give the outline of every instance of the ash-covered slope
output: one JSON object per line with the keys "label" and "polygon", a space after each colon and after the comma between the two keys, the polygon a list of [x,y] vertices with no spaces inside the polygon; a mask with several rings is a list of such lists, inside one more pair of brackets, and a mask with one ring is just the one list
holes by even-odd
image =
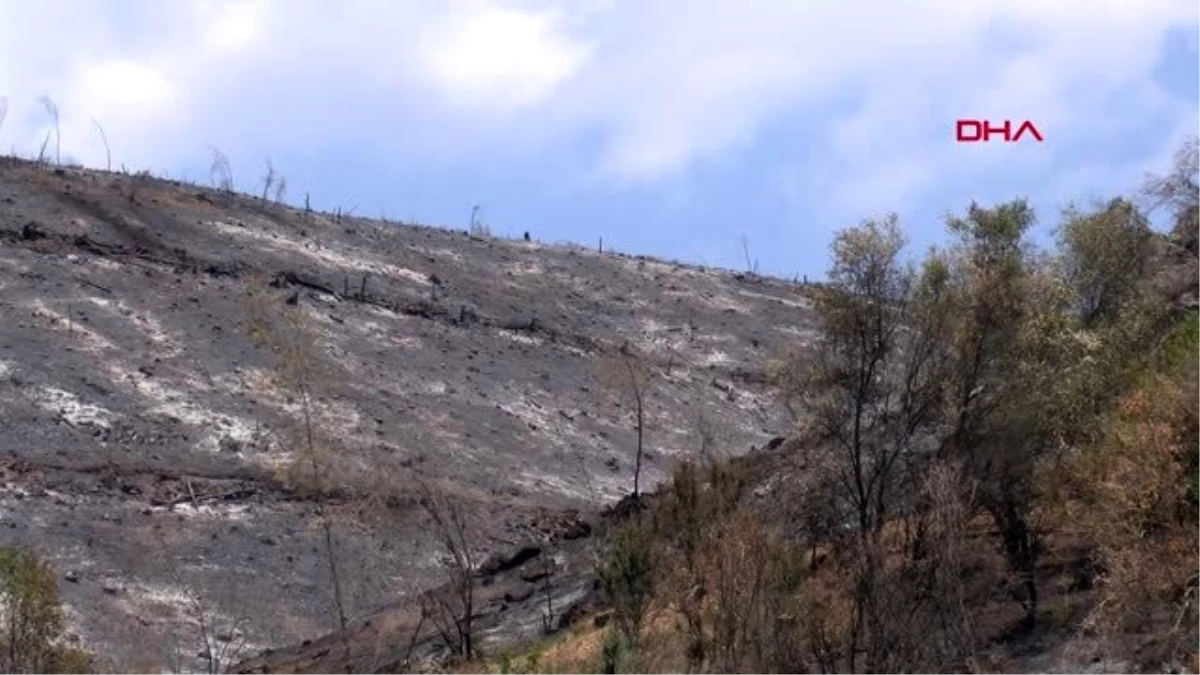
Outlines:
{"label": "ash-covered slope", "polygon": [[[810,340],[810,317],[802,287],[784,282],[572,247],[472,238],[460,232],[314,214],[180,183],[5,160],[0,167],[0,543],[34,545],[64,571],[63,592],[75,628],[86,643],[122,664],[162,664],[178,642],[184,660],[196,658],[195,602],[218,623],[241,619],[249,648],[292,643],[335,628],[320,533],[312,527],[312,507],[277,478],[300,408],[270,377],[271,356],[248,339],[246,289],[253,278],[268,280],[304,313],[325,370],[314,404],[318,424],[354,475],[402,485],[406,471],[442,483],[467,500],[496,550],[525,539],[530,528],[614,501],[630,489],[634,442],[629,403],[598,388],[591,369],[598,350],[629,340],[651,356],[655,383],[648,397],[646,486],[667,476],[674,457],[697,450],[696,421],[705,417],[727,450],[747,450],[785,429],[788,418],[764,384],[763,366],[782,349]],[[432,536],[419,512],[400,499],[337,531],[352,617],[437,583],[443,574]]]}

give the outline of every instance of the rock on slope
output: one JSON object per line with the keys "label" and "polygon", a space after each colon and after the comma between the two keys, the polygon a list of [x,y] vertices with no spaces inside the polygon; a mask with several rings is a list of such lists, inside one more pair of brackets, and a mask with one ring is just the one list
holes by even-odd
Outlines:
{"label": "rock on slope", "polygon": [[[314,405],[317,422],[355,475],[399,484],[414,471],[463,497],[484,528],[489,551],[524,540],[539,521],[613,502],[630,488],[633,440],[628,403],[599,389],[590,366],[599,349],[629,340],[651,355],[656,376],[650,397],[646,485],[665,478],[675,458],[695,450],[695,424],[707,417],[729,450],[760,445],[787,425],[787,416],[765,386],[764,364],[782,349],[811,340],[811,316],[800,285],[567,246],[473,238],[459,232],[316,214],[175,182],[3,160],[0,171],[0,543],[34,545],[65,573],[63,588],[73,629],[86,644],[128,667],[197,659],[197,619],[238,627],[248,649],[304,640],[335,628],[321,538],[313,527],[312,506],[280,482],[277,469],[289,456],[285,431],[295,427],[300,407],[270,379],[271,358],[247,338],[246,286],[253,277],[270,280],[304,312],[326,372]],[[338,529],[338,550],[352,617],[436,584],[444,572],[424,517],[403,499]]]}

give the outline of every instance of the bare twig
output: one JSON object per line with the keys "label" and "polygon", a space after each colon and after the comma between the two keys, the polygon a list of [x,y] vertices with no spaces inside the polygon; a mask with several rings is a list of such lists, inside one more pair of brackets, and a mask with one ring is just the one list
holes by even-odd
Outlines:
{"label": "bare twig", "polygon": [[92,118],[93,124],[99,133],[106,150],[106,171],[111,171],[111,152],[104,129],[96,119]]}
{"label": "bare twig", "polygon": [[758,271],[758,264],[757,260],[752,260],[749,251],[748,244],[748,240],[746,236],[742,235],[741,240],[747,268],[747,272],[750,274],[757,275]]}
{"label": "bare twig", "polygon": [[46,138],[44,140],[38,155],[38,162],[40,163],[44,161],[46,149],[49,143],[51,131],[53,131],[56,143],[55,148],[55,165],[60,164],[60,144],[59,121],[59,111],[57,105],[47,96],[41,96],[38,100],[46,110],[51,119],[53,126],[52,130],[48,130]]}
{"label": "bare twig", "polygon": [[198,509],[198,504],[196,496],[191,484],[190,479],[185,478],[185,484],[188,490],[189,495],[194,509]]}
{"label": "bare twig", "polygon": [[270,157],[266,157],[266,172],[263,179],[262,201],[267,201],[269,195],[277,180],[277,174]]}

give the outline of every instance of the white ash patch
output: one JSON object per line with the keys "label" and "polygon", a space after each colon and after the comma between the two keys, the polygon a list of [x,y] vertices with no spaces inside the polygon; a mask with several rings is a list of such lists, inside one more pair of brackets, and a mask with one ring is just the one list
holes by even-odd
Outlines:
{"label": "white ash patch", "polygon": [[670,273],[678,271],[676,266],[671,264],[649,259],[640,259],[623,257],[619,259],[622,266],[633,272],[644,273]]}
{"label": "white ash patch", "polygon": [[539,263],[526,261],[519,261],[505,265],[505,273],[516,276],[544,275],[546,271],[544,267]]}
{"label": "white ash patch", "polygon": [[247,504],[228,504],[211,500],[203,500],[204,495],[197,492],[198,503],[194,504],[190,501],[186,501],[176,504],[172,508],[164,506],[150,507],[156,512],[169,512],[187,519],[206,520],[217,520],[223,522],[236,522],[241,523],[248,522],[251,518],[251,506]]}
{"label": "white ash patch", "polygon": [[[689,332],[687,327],[673,327],[651,318],[641,320],[640,330],[642,337],[642,348],[652,353],[660,353],[673,351],[680,353],[687,350]],[[675,358],[676,363],[680,362],[680,358]]]}
{"label": "white ash patch", "polygon": [[714,350],[705,355],[700,357],[697,361],[697,365],[704,367],[713,366],[723,366],[734,362],[726,352],[718,350]]}
{"label": "white ash patch", "polygon": [[127,611],[144,609],[144,605],[157,605],[175,609],[180,609],[192,603],[193,595],[181,586],[177,586],[161,584],[140,583],[135,585],[127,586],[122,601]]}
{"label": "white ash patch", "polygon": [[496,331],[498,335],[513,342],[533,346],[541,346],[544,342],[540,337],[522,334],[515,331],[504,329]]}
{"label": "white ash patch", "polygon": [[163,348],[160,354],[168,357],[178,355],[181,351],[178,340],[168,333],[161,322],[148,311],[139,312],[130,307],[122,300],[114,301],[107,298],[96,296],[92,296],[85,299],[97,306],[110,310],[126,318],[141,330],[154,344]]}
{"label": "white ash patch", "polygon": [[[538,427],[538,431],[549,431],[558,427],[562,419],[556,412],[523,396],[497,405],[500,409],[528,423],[532,423]],[[553,434],[558,437],[562,434]]]}
{"label": "white ash patch", "polygon": [[555,346],[559,349],[583,358],[592,358],[593,354],[581,348],[571,345],[559,342]]}
{"label": "white ash patch", "polygon": [[603,499],[603,495],[593,493],[578,481],[571,480],[565,476],[538,471],[531,471],[527,470],[512,476],[510,480],[515,484],[528,491],[539,492],[552,492],[582,501],[591,501],[598,498]]}
{"label": "white ash patch", "polygon": [[332,296],[322,293],[313,293],[305,298],[307,300],[327,306],[332,307],[341,305],[344,301],[334,296]]}
{"label": "white ash patch", "polygon": [[818,332],[810,329],[801,328],[791,325],[781,325],[775,327],[776,330],[783,333],[803,337],[810,336],[814,336],[818,334]]}
{"label": "white ash patch", "polygon": [[420,338],[413,336],[388,336],[388,342],[393,345],[405,349],[414,350],[418,350],[422,348],[424,343]]}
{"label": "white ash patch", "polygon": [[275,449],[270,450],[253,455],[250,459],[251,463],[263,469],[274,472],[282,472],[294,465],[297,460],[297,454],[291,451]]}
{"label": "white ash patch", "polygon": [[302,242],[264,232],[252,230],[231,225],[219,221],[212,224],[220,231],[231,235],[259,240],[269,248],[285,249],[323,263],[331,267],[369,273],[391,278],[404,279],[420,285],[431,285],[427,275],[405,268],[370,260],[364,251],[357,251],[352,254],[335,251],[315,241]]}
{"label": "white ash patch", "polygon": [[[526,490],[537,492],[558,494],[583,503],[599,506],[617,501],[631,490],[632,474],[625,471],[615,474],[607,469],[596,471],[589,471],[587,478],[578,478],[557,473],[550,473],[533,469],[529,469],[515,474],[510,479],[513,483]],[[643,475],[644,480],[646,471],[644,466]]]}
{"label": "white ash patch", "polygon": [[376,305],[368,305],[366,310],[377,315],[393,319],[401,317],[401,314],[391,309]]}
{"label": "white ash patch", "polygon": [[[233,638],[238,641],[237,653],[229,652],[227,658],[252,654],[261,650],[264,646],[248,641],[243,631],[236,628],[244,624],[244,620],[220,610],[216,603],[207,601],[185,586],[136,582],[125,583],[115,579],[108,579],[104,583],[117,585],[123,590],[117,603],[121,610],[131,616],[164,615],[170,621],[187,625],[177,629],[181,635],[200,635],[202,621],[211,632],[222,633],[233,629],[237,631]],[[218,651],[223,643],[217,643]]]}
{"label": "white ash patch", "polygon": [[244,458],[246,454],[245,450],[255,447],[261,436],[260,428],[253,423],[243,419],[214,415],[216,429],[206,434],[196,445],[198,449],[208,452],[222,452],[222,445],[229,440],[236,442],[238,449],[235,454]]}
{"label": "white ash patch", "polygon": [[[237,416],[221,413],[195,403],[184,390],[167,385],[159,378],[151,378],[115,365],[110,365],[110,372],[116,381],[130,387],[137,393],[151,401],[151,407],[146,411],[146,415],[173,418],[184,424],[208,431],[196,445],[197,449],[210,452],[218,452],[222,438],[231,438],[244,445],[250,443],[255,439],[257,426],[254,422]],[[188,382],[195,389],[201,389],[198,382]]]}
{"label": "white ash patch", "polygon": [[14,362],[0,359],[0,379],[6,379],[16,370]]}
{"label": "white ash patch", "polygon": [[115,413],[100,406],[81,401],[78,396],[70,392],[50,386],[40,386],[35,391],[32,398],[33,402],[39,407],[48,412],[56,413],[71,424],[78,425],[89,424],[108,428],[112,420],[116,417]]}
{"label": "white ash patch", "polygon": [[465,259],[462,254],[449,248],[439,247],[433,247],[411,246],[411,245],[406,248],[422,255],[430,256],[442,260],[451,260],[457,262],[461,262]]}
{"label": "white ash patch", "polygon": [[0,267],[6,268],[18,274],[29,272],[31,267],[19,260],[5,256],[0,256]]}
{"label": "white ash patch", "polygon": [[775,330],[795,339],[802,345],[807,345],[815,343],[819,336],[819,332],[815,330],[795,327],[790,325],[776,326]]}
{"label": "white ash patch", "polygon": [[232,370],[218,374],[212,378],[212,386],[211,390],[220,392],[232,397],[240,397],[249,389],[243,369],[235,366]]}
{"label": "white ash patch", "polygon": [[[353,437],[354,431],[361,423],[361,416],[356,407],[339,400],[333,400],[318,393],[312,393],[310,397],[310,414],[316,427],[323,430],[330,437],[345,440]],[[264,403],[284,412],[294,420],[301,420],[303,416],[303,406],[298,397],[292,396],[283,388],[277,384],[271,372],[266,369],[246,369],[243,376],[246,385]]]}
{"label": "white ash patch", "polygon": [[794,308],[807,310],[811,308],[811,303],[806,299],[798,295],[795,299],[740,289],[736,292],[741,295],[775,302]]}
{"label": "white ash patch", "polygon": [[446,456],[465,456],[479,458],[479,454],[488,451],[483,445],[474,441],[468,442],[463,432],[463,425],[460,419],[452,414],[426,410],[421,414],[421,430],[436,436],[440,441],[431,447],[438,447],[445,451]]}
{"label": "white ash patch", "polygon": [[742,313],[746,310],[746,303],[740,302],[729,293],[721,292],[712,294],[711,297],[706,297],[702,294],[694,296],[700,301],[719,311],[731,310],[733,314]]}
{"label": "white ash patch", "polygon": [[736,347],[743,343],[736,335],[729,333],[715,332],[711,330],[705,330],[701,328],[690,341],[699,349],[701,345],[712,347],[715,345],[726,344]]}
{"label": "white ash patch", "polygon": [[664,323],[653,318],[645,318],[640,322],[641,328],[641,332],[647,335],[654,335],[670,331],[671,327]]}
{"label": "white ash patch", "polygon": [[[422,341],[417,337],[403,334],[395,327],[390,327],[369,319],[357,317],[344,319],[344,324],[354,330],[357,334],[365,336],[374,341],[380,342],[407,349],[419,349],[422,345]],[[348,338],[344,331],[340,331],[335,337],[344,339]],[[391,313],[390,317],[395,317],[395,313]]]}
{"label": "white ash patch", "polygon": [[43,299],[38,299],[26,305],[31,309],[33,317],[47,319],[46,325],[51,329],[74,337],[87,351],[96,352],[112,350],[116,350],[117,346],[105,337],[75,321],[68,322],[68,317],[64,314],[50,308]]}
{"label": "white ash patch", "polygon": [[744,411],[754,414],[762,423],[767,424],[769,419],[766,411],[779,401],[777,397],[771,390],[756,391],[744,388],[733,388],[735,404]]}
{"label": "white ash patch", "polygon": [[86,613],[64,599],[61,604],[64,626],[64,634],[78,637],[78,643],[74,645],[80,647],[94,654],[102,654],[111,652],[111,645],[106,644],[98,636],[87,630]]}
{"label": "white ash patch", "polygon": [[331,326],[337,323],[331,318],[326,310],[317,308],[306,304],[301,307],[308,320],[315,322],[324,326]]}
{"label": "white ash patch", "polygon": [[[41,488],[40,492],[41,496],[53,500],[56,504],[69,506],[76,505],[83,503],[84,499],[80,496],[67,494],[53,489],[45,488]],[[28,498],[31,494],[27,486],[17,484],[10,481],[3,484],[0,489],[15,496],[20,499]],[[4,515],[1,511],[0,515]]]}

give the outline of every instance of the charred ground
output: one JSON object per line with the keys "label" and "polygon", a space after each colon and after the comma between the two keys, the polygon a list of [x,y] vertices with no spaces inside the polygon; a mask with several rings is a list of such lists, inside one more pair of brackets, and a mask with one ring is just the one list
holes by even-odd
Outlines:
{"label": "charred ground", "polygon": [[[657,373],[645,405],[654,412],[642,482],[650,486],[668,476],[676,458],[695,452],[699,419],[721,431],[721,446],[741,451],[764,443],[786,426],[788,415],[767,388],[763,366],[781,350],[811,340],[811,315],[803,286],[772,279],[569,246],[468,236],[464,232],[321,214],[173,181],[4,160],[0,165],[0,529],[4,543],[33,546],[65,573],[61,589],[78,639],[125,667],[163,663],[191,640],[187,607],[200,600],[213,617],[238,625],[250,649],[307,640],[336,628],[310,503],[278,477],[291,452],[285,432],[300,415],[295,397],[273,384],[270,355],[247,338],[247,292],[257,280],[303,312],[328,372],[313,412],[352,475],[396,480],[381,513],[342,531],[338,556],[348,578],[348,611],[354,618],[437,584],[444,573],[426,521],[404,494],[404,477],[416,473],[461,497],[481,524],[486,551],[504,551],[619,499],[631,488],[634,440],[628,400],[598,387],[592,370],[597,353],[628,340],[640,345]],[[332,499],[352,502],[357,486],[350,481]],[[200,668],[195,648],[184,647],[182,657]]]}

